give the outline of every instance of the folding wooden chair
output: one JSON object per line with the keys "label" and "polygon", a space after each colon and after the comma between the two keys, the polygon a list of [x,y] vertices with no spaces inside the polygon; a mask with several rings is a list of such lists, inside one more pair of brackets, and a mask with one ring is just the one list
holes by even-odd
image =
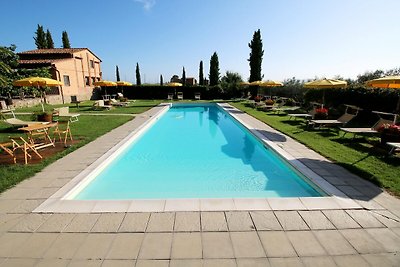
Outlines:
{"label": "folding wooden chair", "polygon": [[65,129],[60,129],[59,124],[60,126],[60,122],[58,122],[58,123],[54,131],[53,130],[54,141],[55,143],[55,135],[58,135],[59,137],[60,143],[62,140],[61,135],[64,135],[64,145],[66,145],[67,139],[69,135],[70,140],[73,141],[72,134],[70,128],[70,121],[67,121]]}
{"label": "folding wooden chair", "polygon": [[0,144],[0,148],[4,151],[12,158],[15,165],[17,162],[16,151],[17,149],[21,149],[24,154],[24,161],[26,165],[28,163],[28,159],[32,158],[32,156],[27,151],[32,150],[39,158],[43,158],[42,157],[37,151],[35,147],[30,144],[24,139],[21,137],[18,138],[24,143],[20,144],[16,141],[15,140],[10,138],[11,142],[6,143],[2,143]]}

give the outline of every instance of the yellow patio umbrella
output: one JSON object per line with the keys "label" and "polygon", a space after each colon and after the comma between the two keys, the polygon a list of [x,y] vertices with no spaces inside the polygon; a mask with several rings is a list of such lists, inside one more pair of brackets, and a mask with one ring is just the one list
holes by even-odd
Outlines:
{"label": "yellow patio umbrella", "polygon": [[169,83],[166,85],[168,86],[174,87],[183,86],[181,83],[173,82]]}
{"label": "yellow patio umbrella", "polygon": [[[325,88],[346,88],[347,86],[347,82],[345,81],[332,79],[328,79],[324,78],[325,79],[317,80],[305,83],[304,86],[306,88],[327,89]],[[322,105],[323,107],[325,100],[325,91],[323,91],[322,102],[323,102]]]}
{"label": "yellow patio umbrella", "polygon": [[133,84],[129,82],[123,81],[118,81],[115,83],[119,86],[133,86]]}
{"label": "yellow patio umbrella", "polygon": [[243,81],[245,82],[240,82],[239,85],[242,86],[246,86],[250,85],[250,83],[248,82]]}
{"label": "yellow patio umbrella", "polygon": [[[51,86],[60,86],[64,84],[60,81],[48,78],[42,77],[27,77],[27,78],[16,80],[13,83],[14,86],[28,86],[37,87],[39,91],[41,91],[42,96],[43,98],[43,102],[46,103],[46,95],[45,90],[40,90],[40,87]],[[62,90],[61,88],[62,99],[63,97],[63,101],[64,103],[64,99]],[[42,109],[44,109],[43,107],[42,105]]]}
{"label": "yellow patio umbrella", "polygon": [[94,82],[95,87],[96,86],[100,86],[109,87],[117,86],[117,83],[112,81],[103,80],[101,81]]}
{"label": "yellow patio umbrella", "polygon": [[252,83],[251,81],[249,85],[252,86],[259,86],[264,82],[262,81],[253,81]]}
{"label": "yellow patio umbrella", "polygon": [[264,81],[258,86],[265,87],[279,87],[283,86],[283,83],[271,80],[266,80],[268,81]]}
{"label": "yellow patio umbrella", "polygon": [[[377,88],[387,88],[400,89],[400,75],[396,75],[398,76],[388,76],[381,78],[371,80],[366,82],[366,85],[369,86]],[[399,98],[396,108],[396,112],[399,112],[400,108],[400,95]]]}

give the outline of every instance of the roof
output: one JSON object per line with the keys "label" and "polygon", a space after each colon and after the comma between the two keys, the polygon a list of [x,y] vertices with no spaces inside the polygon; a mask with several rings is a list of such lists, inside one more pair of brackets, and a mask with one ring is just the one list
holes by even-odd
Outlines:
{"label": "roof", "polygon": [[30,60],[19,60],[19,64],[50,64],[60,60],[61,59],[34,59]]}
{"label": "roof", "polygon": [[38,49],[20,52],[21,53],[16,53],[19,55],[32,55],[37,54],[35,55],[46,54],[68,54],[73,55],[74,53],[82,51],[87,50],[91,53],[101,61],[102,60],[89,49],[87,48],[54,48],[52,49]]}

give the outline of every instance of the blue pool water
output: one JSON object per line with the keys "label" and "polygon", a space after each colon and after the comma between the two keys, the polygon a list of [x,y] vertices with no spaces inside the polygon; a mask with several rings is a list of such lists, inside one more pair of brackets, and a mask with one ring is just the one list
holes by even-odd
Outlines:
{"label": "blue pool water", "polygon": [[289,197],[322,196],[308,183],[286,162],[270,149],[266,149],[261,142],[239,123],[214,103],[203,105],[174,105],[164,114],[159,118],[157,122],[138,138],[77,195],[74,199],[87,200],[139,199],[192,198],[234,198]]}

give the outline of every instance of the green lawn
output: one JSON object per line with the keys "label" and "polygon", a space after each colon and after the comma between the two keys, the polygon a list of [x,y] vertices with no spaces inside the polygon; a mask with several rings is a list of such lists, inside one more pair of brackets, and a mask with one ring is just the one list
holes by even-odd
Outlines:
{"label": "green lawn", "polygon": [[[44,160],[38,164],[32,164],[24,165],[20,164],[12,165],[0,165],[0,192],[2,192],[10,187],[42,170],[46,166],[60,158],[95,139],[100,136],[125,123],[133,118],[133,116],[121,116],[111,115],[107,116],[106,114],[121,113],[132,113],[136,114],[141,113],[160,103],[162,101],[141,101],[137,100],[128,107],[115,108],[110,111],[93,111],[96,113],[101,113],[105,116],[96,116],[84,115],[90,111],[85,109],[91,108],[93,101],[84,102],[79,111],[76,111],[75,105],[71,106],[71,112],[78,112],[82,114],[79,118],[79,121],[71,124],[71,129],[74,139],[79,139],[80,142],[53,156]],[[24,136],[24,134],[0,120],[0,142],[8,142],[10,137]],[[41,105],[33,107],[17,109],[16,112],[31,112],[41,110]],[[17,115],[18,118],[29,120],[32,115]],[[61,105],[49,106],[45,108],[49,110]]]}
{"label": "green lawn", "polygon": [[396,195],[400,197],[400,159],[398,156],[394,157],[387,157],[387,148],[380,146],[378,138],[358,138],[352,141],[352,134],[342,139],[342,133],[338,134],[337,130],[331,129],[311,130],[307,128],[305,124],[302,120],[290,121],[288,116],[284,115],[279,115],[256,110],[250,107],[246,107],[243,102],[239,103],[231,103],[236,107],[276,129],[299,141],[317,152],[365,179],[369,180],[381,187],[386,189]]}

